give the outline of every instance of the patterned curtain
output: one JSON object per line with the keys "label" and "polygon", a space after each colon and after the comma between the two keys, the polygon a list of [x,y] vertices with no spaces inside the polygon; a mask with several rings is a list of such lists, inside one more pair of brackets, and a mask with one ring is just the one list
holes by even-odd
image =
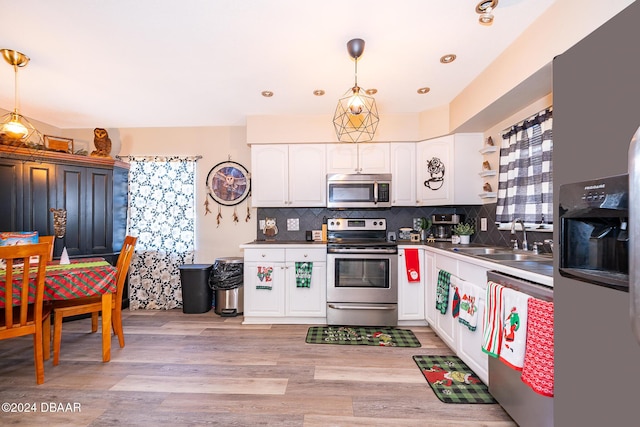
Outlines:
{"label": "patterned curtain", "polygon": [[504,133],[500,153],[498,196],[496,216],[496,223],[510,223],[517,218],[521,218],[526,223],[552,223],[552,204],[553,200],[552,187],[552,153],[553,149],[552,130],[552,110],[550,108],[513,127]]}
{"label": "patterned curtain", "polygon": [[194,257],[195,235],[195,167],[196,157],[129,157],[130,162],[129,191],[129,216],[128,233],[138,238],[130,269],[129,282],[130,309],[172,309],[182,306],[182,297],[179,267],[184,264],[192,264]]}

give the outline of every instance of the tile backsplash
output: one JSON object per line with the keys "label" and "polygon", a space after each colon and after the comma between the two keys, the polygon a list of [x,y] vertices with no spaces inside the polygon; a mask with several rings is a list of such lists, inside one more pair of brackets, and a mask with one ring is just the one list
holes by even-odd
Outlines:
{"label": "tile backsplash", "polygon": [[[465,222],[476,222],[476,232],[472,237],[471,243],[504,246],[510,246],[511,235],[509,231],[498,230],[495,224],[496,203],[483,205],[469,205],[422,207],[394,207],[382,210],[334,210],[323,208],[257,208],[257,220],[263,220],[267,217],[275,218],[278,232],[274,239],[285,241],[305,241],[306,230],[320,230],[324,218],[344,217],[351,218],[385,218],[387,222],[387,231],[397,231],[402,227],[413,227],[413,218],[425,217],[429,218],[434,214],[445,214],[456,213],[464,216]],[[552,238],[551,233],[543,233],[527,231],[527,237],[530,244],[534,242]],[[487,232],[479,231],[480,218],[487,218]],[[258,225],[257,236],[258,240],[263,240],[265,236]],[[294,224],[297,218],[298,231],[293,231],[289,225]],[[518,240],[522,239],[522,233],[518,231]]]}

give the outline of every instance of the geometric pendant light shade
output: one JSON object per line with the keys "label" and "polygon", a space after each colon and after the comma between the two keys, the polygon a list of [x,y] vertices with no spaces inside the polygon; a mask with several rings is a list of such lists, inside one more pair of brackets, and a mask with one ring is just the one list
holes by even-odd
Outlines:
{"label": "geometric pendant light shade", "polygon": [[355,85],[347,91],[343,97],[339,99],[334,116],[333,121],[337,136],[339,141],[346,142],[358,142],[371,141],[374,137],[379,121],[379,117],[375,99],[371,96],[367,95],[365,90],[359,87],[357,81],[357,63],[364,50],[364,46],[365,42],[361,39],[352,39],[347,44],[347,49],[349,54],[355,61]]}
{"label": "geometric pendant light shade", "polygon": [[15,75],[14,88],[15,92],[14,107],[13,111],[0,117],[0,143],[7,145],[18,146],[28,145],[32,144],[37,145],[42,145],[42,136],[26,117],[22,116],[19,112],[18,77],[18,68],[26,66],[29,61],[27,56],[14,50],[6,49],[0,49],[0,52],[7,63],[13,66]]}

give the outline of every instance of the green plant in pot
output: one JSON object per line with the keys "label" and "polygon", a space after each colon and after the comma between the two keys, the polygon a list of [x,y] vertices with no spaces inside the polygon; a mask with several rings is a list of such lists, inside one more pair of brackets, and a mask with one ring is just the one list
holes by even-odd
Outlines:
{"label": "green plant in pot", "polygon": [[468,244],[470,240],[470,236],[474,233],[475,230],[473,225],[466,223],[461,223],[454,226],[452,230],[454,234],[460,236],[460,244]]}

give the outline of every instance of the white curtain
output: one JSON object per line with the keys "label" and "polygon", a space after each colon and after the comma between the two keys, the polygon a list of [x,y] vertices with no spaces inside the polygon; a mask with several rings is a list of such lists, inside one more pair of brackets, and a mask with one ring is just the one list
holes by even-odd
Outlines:
{"label": "white curtain", "polygon": [[182,306],[182,297],[179,266],[193,263],[195,246],[195,167],[196,157],[129,157],[130,162],[129,189],[129,216],[128,233],[138,238],[130,270],[129,281],[130,309],[172,309]]}
{"label": "white curtain", "polygon": [[553,150],[552,129],[552,110],[550,108],[512,127],[504,133],[500,153],[498,197],[496,216],[496,223],[509,223],[519,217],[528,224],[552,223],[552,209],[553,203],[552,182],[552,154]]}

